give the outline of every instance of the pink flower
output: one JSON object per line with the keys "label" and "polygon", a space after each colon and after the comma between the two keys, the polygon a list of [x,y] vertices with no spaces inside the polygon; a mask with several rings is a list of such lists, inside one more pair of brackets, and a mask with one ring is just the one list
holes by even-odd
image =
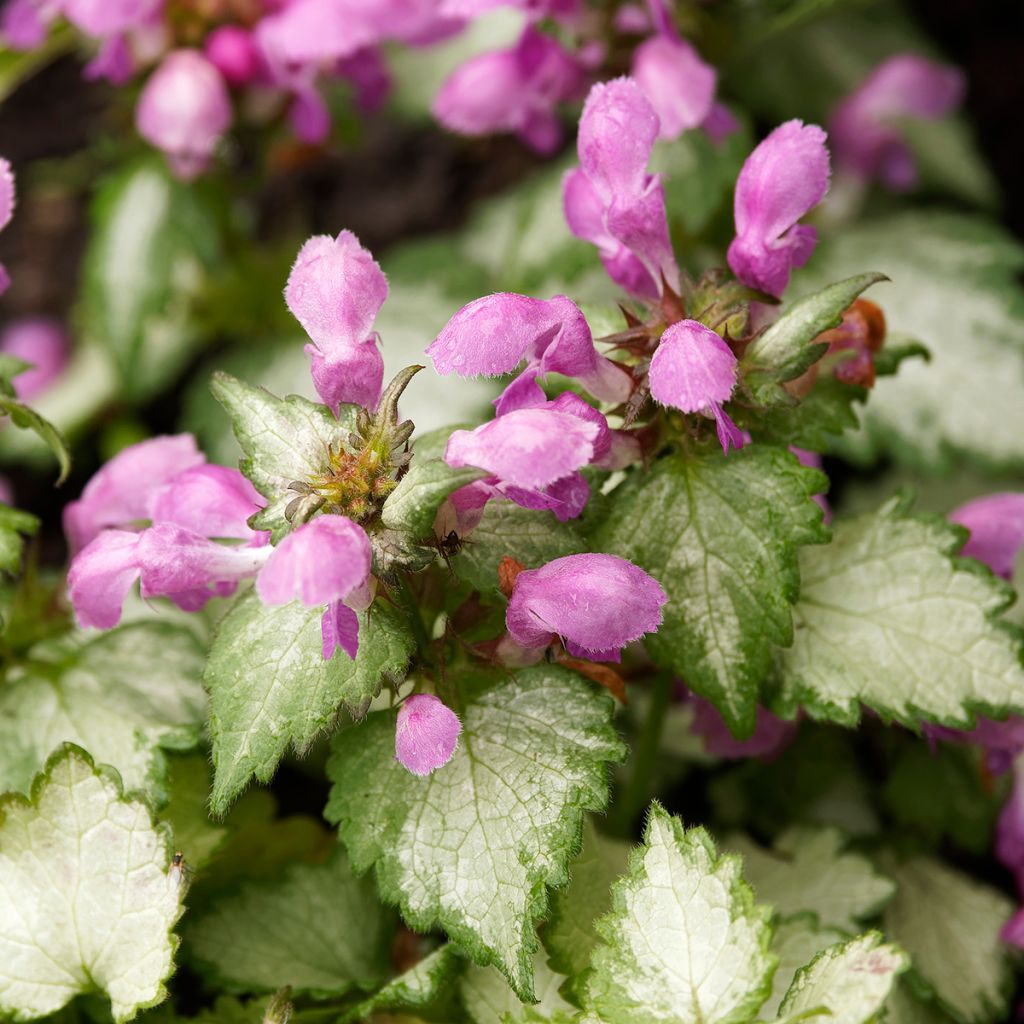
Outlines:
{"label": "pink flower", "polygon": [[658,175],[649,175],[646,169],[653,145],[660,131],[658,116],[636,82],[627,77],[594,86],[586,101],[579,126],[578,147],[581,168],[568,172],[563,182],[564,211],[570,231],[596,246],[609,274],[617,284],[639,297],[656,298],[662,293],[663,281],[678,290],[679,274],[669,238],[662,185]]}
{"label": "pink flower", "polygon": [[964,75],[958,69],[911,54],[899,54],[878,65],[835,109],[830,122],[830,131],[837,164],[847,168],[864,181],[877,177],[893,191],[905,191],[916,184],[917,171],[912,154],[904,142],[899,127],[900,120],[909,117],[934,120],[951,113],[962,101],[966,85]]}
{"label": "pink flower", "polygon": [[[12,217],[16,199],[14,175],[10,163],[0,156],[0,232],[8,225]],[[0,296],[6,291],[10,283],[10,279],[5,267],[0,262]]]}
{"label": "pink flower", "polygon": [[306,331],[313,343],[305,347],[312,358],[312,375],[316,389],[324,403],[336,409],[340,403],[351,403],[373,408],[380,397],[383,374],[383,361],[377,345],[378,336],[373,330],[374,321],[388,294],[387,280],[377,263],[352,232],[342,231],[336,239],[326,236],[314,236],[303,245],[290,274],[285,291],[285,298],[289,309]]}
{"label": "pink flower", "polygon": [[323,515],[301,525],[278,544],[257,577],[256,589],[262,601],[269,605],[284,604],[297,599],[309,607],[326,606],[322,620],[323,658],[328,661],[338,645],[354,660],[358,649],[358,618],[355,611],[368,607],[372,599],[369,586],[372,557],[369,539],[363,529],[346,517],[338,515]]}
{"label": "pink flower", "polygon": [[546,400],[536,378],[552,372],[576,378],[597,398],[616,403],[625,401],[633,386],[628,373],[597,353],[589,327],[580,309],[563,295],[546,301],[510,293],[499,293],[475,300],[455,314],[427,350],[438,373],[445,375],[455,373],[464,377],[502,375],[513,371],[525,357],[526,367],[495,403],[499,415],[512,410],[541,404]]}
{"label": "pink flower", "polygon": [[103,530],[112,527],[127,527],[136,522],[153,519],[152,503],[162,486],[180,473],[205,462],[205,456],[199,451],[191,434],[156,437],[126,448],[111,459],[93,476],[84,489],[80,498],[66,506],[63,515],[63,525],[72,555],[82,549]]}
{"label": "pink flower", "polygon": [[263,499],[248,480],[236,469],[218,465],[200,464],[185,469],[152,490],[148,498],[149,518],[155,522],[170,522],[206,537],[250,541],[254,535],[246,520],[263,505]]}
{"label": "pink flower", "polygon": [[1017,555],[1024,543],[1024,493],[1010,492],[986,496],[971,501],[954,510],[948,518],[970,530],[970,536],[961,551],[961,555],[974,558],[988,565],[996,574],[1008,580],[1012,577]]}
{"label": "pink flower", "polygon": [[659,627],[667,597],[661,586],[642,569],[623,559],[607,554],[578,554],[557,559],[535,570],[524,570],[517,576],[506,613],[506,626],[512,639],[524,649],[543,649],[560,636],[570,654],[592,660],[619,661],[621,648]]}
{"label": "pink flower", "polygon": [[743,435],[723,409],[721,404],[729,399],[735,387],[737,359],[723,339],[709,328],[693,320],[684,320],[673,324],[666,329],[651,361],[649,376],[652,397],[661,404],[677,408],[686,413],[701,413],[715,417],[720,445],[727,454],[730,447],[741,448],[744,442]]}
{"label": "pink flower", "polygon": [[829,158],[825,143],[826,135],[819,127],[792,120],[781,125],[759,144],[745,162],[738,178],[735,197],[735,218],[737,233],[728,250],[728,264],[743,283],[778,297],[786,289],[792,269],[804,266],[813,251],[817,237],[815,228],[797,224],[800,218],[824,198],[829,185]]}
{"label": "pink flower", "polygon": [[694,47],[673,32],[671,35],[659,34],[643,42],[633,53],[632,76],[649,100],[659,119],[659,138],[676,139],[686,131],[703,124],[712,114],[717,78],[714,68],[702,60]]}
{"label": "pink flower", "polygon": [[74,26],[87,35],[102,42],[99,51],[85,69],[84,74],[87,79],[104,78],[117,85],[126,83],[135,72],[135,63],[127,43],[128,34],[151,25],[157,20],[165,0],[58,0],[61,11]]}
{"label": "pink flower", "polygon": [[461,65],[446,81],[434,101],[433,113],[445,127],[465,135],[479,136],[497,132],[514,132],[531,148],[542,154],[552,154],[561,143],[563,131],[555,111],[558,105],[577,98],[584,86],[584,72],[574,57],[556,41],[528,25],[516,45],[510,49],[482,54]]}
{"label": "pink flower", "polygon": [[398,712],[395,739],[396,758],[408,771],[420,776],[426,776],[447,763],[453,756],[462,727],[457,715],[435,696],[427,694],[414,694],[403,702]]}
{"label": "pink flower", "polygon": [[9,0],[0,12],[0,38],[11,49],[19,51],[29,51],[37,48],[45,41],[50,24],[58,14],[56,4],[50,0]]}
{"label": "pink flower", "polygon": [[796,737],[797,723],[783,720],[762,707],[758,707],[754,733],[745,740],[735,739],[721,715],[711,702],[697,695],[691,695],[688,700],[694,708],[693,732],[703,737],[706,751],[714,756],[732,759],[755,757],[769,760],[783,750]]}
{"label": "pink flower", "polygon": [[240,25],[229,25],[219,26],[207,36],[204,45],[204,53],[207,60],[218,70],[225,81],[232,86],[243,86],[258,78],[264,70],[263,61],[258,47],[251,33]]}
{"label": "pink flower", "polygon": [[577,470],[594,460],[599,437],[606,452],[610,446],[607,424],[600,425],[587,416],[581,416],[578,409],[556,408],[554,402],[541,407],[516,410],[500,416],[472,431],[456,430],[449,439],[444,458],[453,467],[475,466],[486,471],[492,476],[463,487],[451,497],[464,531],[475,524],[483,507],[490,498],[506,498],[526,508],[551,510],[562,521],[579,516],[589,497],[589,487]]}
{"label": "pink flower", "polygon": [[214,65],[196,50],[180,49],[168,54],[143,88],[136,110],[136,126],[142,137],[165,153],[172,169],[177,176],[186,180],[193,178],[207,166],[222,135],[230,124],[232,115],[230,100],[223,78]]}
{"label": "pink flower", "polygon": [[17,375],[12,381],[17,397],[23,401],[27,401],[47,389],[62,372],[67,363],[69,355],[68,339],[62,327],[56,320],[40,317],[15,320],[8,325],[0,338],[0,352],[18,358],[29,364],[31,368]]}

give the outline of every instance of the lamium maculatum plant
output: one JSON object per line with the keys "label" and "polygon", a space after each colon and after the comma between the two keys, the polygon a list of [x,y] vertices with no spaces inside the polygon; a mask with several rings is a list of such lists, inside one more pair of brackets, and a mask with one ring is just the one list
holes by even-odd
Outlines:
{"label": "lamium maculatum plant", "polygon": [[[772,118],[760,138],[717,95],[738,93],[760,115],[755,56],[734,81],[703,58],[768,28],[741,4],[595,8],[572,0],[192,3],[7,0],[0,31],[29,55],[60,41],[92,47],[86,74],[130,87],[140,136],[167,154],[171,173],[149,157],[99,198],[71,332],[46,316],[14,316],[0,334],[0,455],[33,451],[18,426],[54,451],[67,478],[72,448],[95,466],[71,477],[74,495],[35,514],[15,507],[24,470],[0,494],[0,1021],[274,1024],[794,1024],[798,1022],[984,1024],[1012,1018],[1024,914],[1024,619],[1013,601],[1024,573],[1023,355],[1020,250],[983,220],[901,206],[934,171],[922,142],[963,100],[962,74],[924,55],[886,50],[814,120],[802,107]],[[512,44],[460,59],[431,100],[438,122],[468,136],[508,131],[542,155],[560,150],[571,105],[582,101],[573,156],[502,210],[444,239],[409,243],[403,263],[345,224],[286,244],[247,233],[245,189],[212,167],[239,110],[266,124],[282,111],[301,140],[323,142],[338,111],[329,82],[347,81],[368,105],[384,87],[384,44],[435,49],[501,5],[522,15]],[[186,372],[205,340],[215,347],[177,422],[146,403]],[[0,158],[0,227],[19,231],[11,166]],[[111,390],[89,414],[67,413],[87,399],[83,379]],[[4,253],[0,289],[17,293],[22,264]],[[106,333],[112,354],[102,377],[84,378]],[[58,512],[68,564],[46,563]],[[110,269],[130,250],[123,292]],[[779,47],[802,30],[781,22]]]}

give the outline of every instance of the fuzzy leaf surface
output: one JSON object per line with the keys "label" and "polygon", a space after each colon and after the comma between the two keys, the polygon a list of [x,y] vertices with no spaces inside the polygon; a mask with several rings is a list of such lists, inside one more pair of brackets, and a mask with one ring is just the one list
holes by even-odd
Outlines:
{"label": "fuzzy leaf surface", "polygon": [[384,676],[401,678],[415,644],[402,613],[380,602],[368,613],[360,613],[359,649],[355,661],[339,649],[329,661],[322,659],[321,608],[309,608],[296,601],[280,607],[266,607],[252,590],[239,598],[222,622],[211,649],[204,679],[211,696],[210,732],[212,737],[215,778],[211,801],[214,812],[221,815],[253,776],[267,782],[290,744],[300,755],[335,719],[342,706],[359,715],[379,691]]}
{"label": "fuzzy leaf surface", "polygon": [[911,977],[937,998],[942,1007],[962,1024],[972,1024],[1006,1019],[1013,975],[1008,946],[1000,940],[1000,930],[1015,909],[1013,902],[1001,892],[929,857],[915,857],[901,863],[885,861],[884,868],[897,883],[897,894],[885,910],[883,921],[886,934],[911,956],[913,971]]}
{"label": "fuzzy leaf surface", "polygon": [[251,521],[254,529],[271,530],[274,543],[291,528],[284,516],[285,508],[298,494],[288,486],[294,481],[305,482],[329,470],[328,452],[347,446],[347,439],[356,426],[356,407],[343,405],[338,418],[325,406],[294,394],[282,400],[261,387],[254,387],[219,371],[214,374],[211,384],[213,392],[230,416],[235,435],[245,455],[238,466],[269,503]]}
{"label": "fuzzy leaf surface", "polygon": [[907,464],[935,470],[948,466],[956,453],[989,465],[1024,466],[1024,403],[1019,402],[1024,383],[1024,294],[1017,281],[1024,262],[1024,247],[985,219],[945,213],[907,212],[849,228],[821,244],[809,269],[795,279],[795,289],[812,290],[834,277],[858,268],[868,258],[892,279],[882,299],[889,330],[908,334],[924,343],[931,354],[931,362],[910,361],[896,377],[879,380],[862,415],[863,430],[852,439],[845,439],[840,452],[865,462],[887,454]]}
{"label": "fuzzy leaf surface", "polygon": [[777,958],[768,951],[772,933],[769,908],[755,906],[753,892],[741,876],[739,858],[718,855],[708,834],[701,828],[687,830],[656,803],[651,808],[642,846],[631,855],[629,875],[613,886],[613,910],[597,924],[604,941],[592,955],[593,970],[584,982],[584,1005],[607,1024],[714,1024],[752,1019],[769,993]]}
{"label": "fuzzy leaf surface", "polygon": [[547,885],[564,885],[570,860],[578,852],[584,810],[603,809],[608,798],[607,763],[620,760],[625,751],[611,724],[612,701],[578,676],[551,664],[521,670],[513,676],[459,676],[459,699],[453,703],[464,727],[451,762],[426,777],[415,777],[395,760],[395,711],[381,711],[336,736],[327,772],[334,783],[325,816],[336,823],[358,872],[375,865],[381,896],[399,905],[410,926],[422,930],[439,925],[480,964],[499,966],[522,1000],[533,996],[533,954],[537,947],[534,926],[547,907]]}
{"label": "fuzzy leaf surface", "polygon": [[480,522],[467,539],[461,552],[452,561],[452,568],[457,577],[484,593],[499,590],[498,567],[504,557],[509,556],[529,568],[536,568],[558,557],[585,552],[588,548],[584,539],[572,524],[559,522],[551,511],[529,510],[508,501],[490,501],[486,507]]}
{"label": "fuzzy leaf surface", "polygon": [[185,935],[192,954],[208,974],[236,992],[270,992],[289,984],[294,992],[325,998],[344,994],[355,988],[369,989],[386,977],[392,917],[378,902],[372,879],[356,879],[344,851],[338,846],[326,864],[294,864],[278,879],[268,882],[248,881],[235,893],[218,900],[188,926]]}
{"label": "fuzzy leaf surface", "polygon": [[995,618],[1011,599],[1012,590],[977,563],[952,557],[962,544],[964,531],[939,519],[911,515],[902,501],[894,498],[879,510],[837,525],[831,545],[801,552],[802,593],[794,612],[797,629],[793,646],[777,655],[782,702],[789,709],[801,704],[815,717],[855,726],[863,703],[885,717],[913,727],[923,718],[955,727],[971,728],[974,710],[997,714],[1024,705],[1024,673],[1018,634]]}
{"label": "fuzzy leaf surface", "polygon": [[611,514],[595,535],[595,549],[620,555],[645,569],[661,583],[669,597],[661,627],[644,641],[656,661],[675,670],[692,688],[713,701],[736,734],[749,734],[754,727],[758,688],[770,666],[775,645],[788,645],[793,639],[792,605],[799,593],[798,553],[801,545],[824,542],[830,535],[811,496],[825,485],[821,473],[804,468],[786,450],[754,444],[723,457],[719,453],[691,459],[668,455],[646,472],[636,471],[613,495]]}
{"label": "fuzzy leaf surface", "polygon": [[[826,1020],[832,1024],[867,1024],[882,1008],[897,978],[909,965],[909,960],[899,948],[883,943],[881,933],[869,932],[848,942],[831,946],[798,972],[780,1008],[781,1018]],[[819,1013],[811,1015],[816,1008],[821,1008]]]}
{"label": "fuzzy leaf surface", "polygon": [[124,797],[115,775],[95,766],[81,749],[67,744],[50,761],[34,782],[30,799],[11,794],[0,805],[0,1015],[23,1021],[55,1012],[80,993],[101,991],[109,997],[114,1021],[128,1020],[141,1008],[155,1004],[165,996],[163,983],[170,974],[177,940],[170,932],[182,911],[183,886],[170,870],[171,858],[166,832],[156,827],[145,804]]}
{"label": "fuzzy leaf surface", "polygon": [[755,392],[768,404],[781,383],[798,377],[827,352],[827,343],[814,343],[819,334],[841,323],[842,314],[859,295],[870,286],[886,279],[884,274],[864,273],[835,283],[800,299],[787,308],[780,317],[750,344],[742,358],[740,368]]}
{"label": "fuzzy leaf surface", "polygon": [[126,791],[139,791],[157,799],[165,796],[163,749],[186,749],[196,744],[205,719],[206,696],[200,683],[205,654],[191,630],[165,623],[146,622],[125,625],[82,643],[53,641],[36,644],[23,664],[12,671],[0,692],[0,789],[27,793],[33,778],[60,743],[72,742],[88,750],[96,761],[118,769]]}
{"label": "fuzzy leaf surface", "polygon": [[770,853],[746,837],[738,837],[728,844],[729,849],[743,855],[744,876],[752,886],[759,902],[770,904],[783,919],[805,912],[813,913],[821,926],[835,928],[850,934],[856,933],[859,919],[875,915],[895,892],[894,883],[880,874],[866,857],[854,852],[845,852],[842,834],[837,829],[796,826],[780,835]]}

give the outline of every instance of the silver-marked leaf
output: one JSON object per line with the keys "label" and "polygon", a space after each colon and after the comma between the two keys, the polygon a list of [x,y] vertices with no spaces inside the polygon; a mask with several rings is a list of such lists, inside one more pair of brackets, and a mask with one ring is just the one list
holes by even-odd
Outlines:
{"label": "silver-marked leaf", "polygon": [[341,995],[356,988],[366,990],[381,982],[387,973],[393,916],[379,904],[372,880],[354,877],[344,851],[337,846],[327,864],[294,864],[275,881],[246,881],[238,891],[213,902],[196,919],[190,916],[185,935],[189,950],[208,976],[236,992],[269,992],[289,984],[294,992],[324,998]]}
{"label": "silver-marked leaf", "polygon": [[760,1019],[771,1020],[778,1015],[780,1006],[798,971],[813,961],[818,954],[837,942],[842,942],[846,936],[834,929],[819,927],[813,914],[800,914],[779,923],[773,936],[771,950],[780,959],[774,975],[771,992],[760,1013]]}
{"label": "silver-marked leaf", "polygon": [[543,665],[500,677],[448,674],[448,683],[458,686],[458,699],[451,698],[464,727],[453,760],[427,777],[415,777],[395,760],[395,712],[378,712],[336,736],[327,772],[334,783],[325,816],[336,823],[358,871],[374,865],[383,898],[399,905],[408,923],[419,930],[439,925],[480,964],[499,966],[522,1000],[533,996],[533,954],[537,947],[534,924],[547,908],[546,886],[565,884],[569,861],[578,850],[584,811],[604,808],[608,793],[607,763],[620,760],[625,752],[611,724],[612,701],[580,677],[555,665]]}
{"label": "silver-marked leaf", "polygon": [[56,754],[33,784],[31,799],[11,794],[0,803],[0,1016],[25,1021],[57,1011],[79,993],[100,991],[108,996],[115,1021],[129,1020],[138,1010],[161,1001],[178,939],[170,932],[183,910],[181,876],[173,869],[166,831],[154,825],[146,805],[123,797],[117,777],[94,765],[81,749],[68,745]]}
{"label": "silver-marked leaf", "polygon": [[140,791],[160,800],[165,794],[163,749],[186,749],[198,742],[206,711],[206,698],[201,681],[204,659],[202,647],[189,630],[166,623],[132,623],[90,639],[46,641],[31,649],[23,663],[13,668],[0,692],[0,790],[28,791],[31,781],[53,751],[66,741],[86,748],[97,762],[113,766],[121,775],[126,791]]}
{"label": "silver-marked leaf", "polygon": [[1024,672],[1019,635],[996,617],[1012,598],[1012,590],[977,562],[952,558],[964,540],[963,530],[939,519],[911,515],[902,499],[893,499],[879,510],[837,525],[831,545],[801,552],[801,596],[793,612],[797,626],[793,646],[776,655],[783,707],[803,706],[815,717],[853,725],[859,720],[861,704],[912,727],[925,718],[954,727],[971,728],[974,711],[998,714],[1024,707]]}
{"label": "silver-marked leaf", "polygon": [[644,641],[656,661],[675,670],[693,689],[712,700],[736,734],[748,734],[754,729],[758,689],[771,665],[775,645],[788,645],[793,639],[792,605],[799,593],[798,553],[801,546],[826,541],[829,535],[812,495],[824,486],[821,474],[803,467],[784,449],[754,444],[724,457],[717,453],[690,459],[674,455],[660,459],[649,471],[638,471],[612,493],[611,512],[595,536],[596,549],[625,557],[655,576],[670,596],[661,628]]}
{"label": "silver-marked leaf", "polygon": [[726,844],[729,850],[741,853],[744,864],[744,876],[752,886],[759,902],[771,904],[778,915],[785,918],[805,912],[813,913],[821,926],[835,928],[852,935],[858,930],[858,920],[875,915],[895,892],[895,884],[880,874],[866,857],[854,852],[844,852],[844,839],[837,829],[796,826],[779,835],[770,853],[746,837],[737,836]]}
{"label": "silver-marked leaf", "polygon": [[781,1005],[780,1018],[795,1020],[820,1020],[829,1024],[868,1024],[882,1008],[898,976],[908,968],[909,960],[903,952],[892,945],[884,944],[880,932],[869,932],[850,941],[829,947],[798,972]]}
{"label": "silver-marked leaf", "polygon": [[470,965],[463,976],[460,988],[462,1001],[473,1024],[521,1024],[529,1011],[531,1020],[549,1018],[552,1014],[573,1012],[574,1008],[558,992],[567,978],[549,968],[542,950],[534,955],[534,989],[537,1002],[531,1005],[524,1004],[517,996],[500,972],[495,968]]}
{"label": "silver-marked leaf", "polygon": [[211,804],[215,814],[222,814],[252,777],[268,782],[289,745],[302,755],[318,735],[332,724],[343,706],[356,715],[364,713],[386,676],[399,680],[403,675],[415,642],[402,613],[381,601],[360,615],[359,650],[354,660],[339,648],[328,662],[322,656],[321,608],[308,608],[297,602],[277,607],[264,606],[253,590],[239,597],[222,622],[211,649],[204,676],[211,702],[210,725],[215,773]]}
{"label": "silver-marked leaf", "polygon": [[387,528],[406,532],[418,541],[430,534],[439,507],[453,491],[487,474],[472,467],[459,469],[452,468],[441,459],[430,459],[422,462],[414,461],[410,469],[384,503],[381,512],[381,520]]}
{"label": "silver-marked leaf", "polygon": [[715,1024],[751,1020],[768,995],[777,958],[768,950],[772,933],[769,908],[755,906],[753,893],[741,876],[739,857],[718,855],[708,834],[701,828],[687,830],[656,803],[651,808],[642,846],[631,855],[629,875],[613,886],[613,910],[597,924],[605,943],[594,950],[592,973],[584,980],[584,1005],[606,1024]]}
{"label": "silver-marked leaf", "polygon": [[275,542],[291,528],[284,516],[285,508],[299,495],[288,487],[294,482],[305,482],[329,471],[329,452],[345,446],[350,433],[356,429],[356,407],[343,405],[338,419],[326,406],[294,394],[282,400],[261,387],[254,387],[219,371],[212,376],[211,389],[230,416],[236,437],[244,453],[239,467],[269,504],[251,520],[255,529],[270,530]]}
{"label": "silver-marked leaf", "polygon": [[884,932],[911,955],[913,973],[909,977],[923,985],[960,1024],[980,1024],[1005,1019],[1014,977],[1009,948],[1000,938],[1000,930],[1016,908],[1005,894],[929,857],[915,857],[901,863],[890,857],[883,862],[883,869],[897,882],[897,894],[883,913]]}

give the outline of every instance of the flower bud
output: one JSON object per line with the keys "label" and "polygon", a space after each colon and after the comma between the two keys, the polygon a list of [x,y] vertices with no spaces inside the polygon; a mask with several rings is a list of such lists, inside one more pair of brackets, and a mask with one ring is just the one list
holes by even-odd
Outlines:
{"label": "flower bud", "polygon": [[136,111],[136,126],[143,138],[166,153],[171,168],[178,177],[187,180],[194,177],[206,167],[221,136],[231,122],[231,104],[224,81],[216,67],[196,50],[181,49],[169,53],[144,87]]}
{"label": "flower bud", "polygon": [[236,25],[225,25],[216,29],[207,37],[204,48],[205,57],[220,73],[230,86],[239,86],[247,84],[259,75],[262,65],[259,51],[250,33],[245,29]]}

